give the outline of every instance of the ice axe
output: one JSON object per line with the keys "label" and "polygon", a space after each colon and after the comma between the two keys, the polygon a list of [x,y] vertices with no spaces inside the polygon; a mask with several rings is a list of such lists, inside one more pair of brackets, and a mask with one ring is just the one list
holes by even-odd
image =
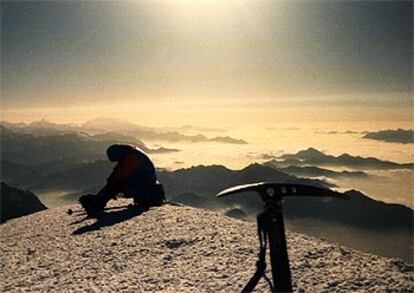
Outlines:
{"label": "ice axe", "polygon": [[[217,194],[217,198],[243,192],[258,192],[265,205],[263,210],[257,217],[258,230],[260,246],[259,259],[256,265],[257,269],[255,273],[241,292],[251,292],[262,277],[268,282],[272,292],[292,292],[292,286],[284,224],[282,206],[282,201],[284,197],[299,196],[335,197],[344,199],[348,196],[329,189],[307,185],[297,184],[271,183],[262,182],[236,186],[224,190]],[[266,263],[265,259],[267,246],[267,242],[269,245],[273,284],[265,275]]]}

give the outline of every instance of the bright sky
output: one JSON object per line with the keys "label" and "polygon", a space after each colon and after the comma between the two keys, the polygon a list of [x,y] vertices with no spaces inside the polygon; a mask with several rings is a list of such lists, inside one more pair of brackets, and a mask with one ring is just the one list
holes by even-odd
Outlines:
{"label": "bright sky", "polygon": [[412,1],[278,1],[208,0],[192,1],[1,1],[1,119],[17,121],[46,118],[62,122],[76,122],[99,116],[121,117],[145,125],[213,124],[264,123],[304,121],[412,121],[413,117],[413,38]]}

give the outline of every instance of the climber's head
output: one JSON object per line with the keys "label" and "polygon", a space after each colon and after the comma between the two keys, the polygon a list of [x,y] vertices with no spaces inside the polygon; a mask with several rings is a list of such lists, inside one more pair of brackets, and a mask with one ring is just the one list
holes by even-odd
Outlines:
{"label": "climber's head", "polygon": [[126,155],[132,151],[133,151],[134,147],[130,145],[120,144],[112,144],[107,150],[107,155],[110,161],[114,162],[118,162],[122,161],[125,156]]}

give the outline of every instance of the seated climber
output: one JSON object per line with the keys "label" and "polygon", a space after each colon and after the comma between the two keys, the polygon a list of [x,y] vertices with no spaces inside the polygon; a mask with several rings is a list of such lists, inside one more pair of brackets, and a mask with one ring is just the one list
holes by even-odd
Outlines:
{"label": "seated climber", "polygon": [[146,206],[161,206],[165,200],[164,191],[161,184],[157,181],[155,169],[153,163],[145,153],[137,147],[133,145],[119,144],[113,144],[107,150],[107,155],[110,161],[117,163],[110,176],[108,177],[106,185],[95,195],[85,195],[81,197],[79,201],[89,216],[95,216],[104,209],[107,203],[111,199],[115,199],[120,192],[126,197],[133,197],[135,205]]}

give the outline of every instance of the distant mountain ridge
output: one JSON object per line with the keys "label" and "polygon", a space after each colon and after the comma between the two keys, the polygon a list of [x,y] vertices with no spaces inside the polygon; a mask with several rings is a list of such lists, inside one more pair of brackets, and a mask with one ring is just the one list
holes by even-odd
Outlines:
{"label": "distant mountain ridge", "polygon": [[280,171],[292,175],[302,177],[318,177],[341,178],[365,178],[373,176],[362,171],[340,171],[340,172],[318,167],[312,166],[296,166],[282,167],[278,167],[278,160],[272,160],[267,162],[263,163],[264,166],[274,167]]}
{"label": "distant mountain ridge", "polygon": [[404,143],[402,144],[414,143],[414,129],[404,129],[398,128],[400,129],[393,130],[391,129],[387,130],[383,130],[375,132],[367,132],[363,137],[363,138],[386,142],[395,143]]}
{"label": "distant mountain ridge", "polygon": [[349,225],[367,228],[373,230],[377,229],[382,230],[404,229],[411,232],[413,228],[413,221],[414,213],[413,209],[407,207],[399,204],[391,204],[376,200],[371,198],[359,191],[355,190],[349,190],[344,193],[350,197],[346,200],[342,200],[332,199],[328,201],[322,198],[316,198],[308,197],[299,199],[291,198],[286,199],[285,210],[287,217],[312,218],[318,218],[330,222],[337,222]]}
{"label": "distant mountain ridge", "polygon": [[240,170],[231,170],[221,165],[203,166],[204,165],[168,172],[159,172],[158,176],[160,180],[171,194],[188,193],[198,193],[214,195],[223,189],[234,185],[258,182],[259,181],[269,181],[291,183],[300,183],[323,187],[331,186],[330,184],[318,180],[304,179],[300,179],[296,177],[259,164],[252,164]]}
{"label": "distant mountain ridge", "polygon": [[45,120],[35,121],[29,124],[21,123],[11,123],[4,121],[0,122],[1,125],[15,132],[20,133],[39,135],[60,135],[70,133],[87,133],[91,135],[106,133],[114,133],[135,138],[136,137],[143,140],[148,141],[186,142],[212,142],[234,144],[247,144],[246,140],[234,138],[227,136],[218,136],[210,138],[202,134],[196,134],[190,135],[181,133],[176,131],[166,130],[162,128],[155,128],[139,126],[126,120],[111,118],[97,118],[88,121],[80,125],[70,124],[57,124]]}
{"label": "distant mountain ridge", "polygon": [[215,142],[235,144],[247,144],[246,140],[237,139],[227,136],[223,137],[221,136],[209,138],[202,134],[190,135],[180,133],[176,131],[164,130],[161,128],[142,127],[124,120],[109,118],[96,118],[98,119],[93,119],[86,122],[82,125],[84,128],[91,129],[95,131],[100,131],[103,129],[107,129],[114,131],[139,137],[145,140],[156,140],[174,142],[184,141],[187,142]]}
{"label": "distant mountain ridge", "polygon": [[21,133],[15,132],[1,125],[0,132],[1,156],[9,161],[29,165],[35,165],[55,161],[70,160],[74,162],[87,161],[91,161],[105,158],[106,149],[110,145],[116,143],[130,143],[136,145],[146,152],[151,153],[165,153],[176,152],[179,150],[163,148],[154,149],[148,148],[143,142],[132,137],[114,133],[104,133],[95,135],[91,135],[84,133],[68,133],[48,135],[35,135],[27,133]]}
{"label": "distant mountain ridge", "polygon": [[377,158],[371,157],[352,156],[346,153],[337,156],[328,155],[312,147],[305,150],[301,150],[295,154],[285,154],[278,157],[272,163],[275,167],[304,166],[328,166],[345,167],[353,169],[362,170],[378,169],[382,170],[403,169],[414,169],[414,163],[402,163],[402,164],[394,162],[381,160]]}

